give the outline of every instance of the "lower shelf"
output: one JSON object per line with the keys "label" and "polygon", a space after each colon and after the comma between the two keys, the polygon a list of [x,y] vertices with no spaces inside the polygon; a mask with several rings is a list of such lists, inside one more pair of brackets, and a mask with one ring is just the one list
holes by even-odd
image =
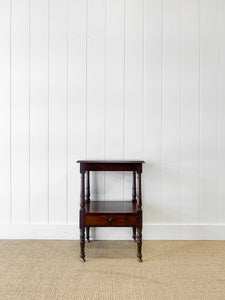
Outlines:
{"label": "lower shelf", "polygon": [[85,205],[86,211],[85,213],[87,216],[91,214],[94,215],[92,214],[112,213],[120,213],[124,214],[125,213],[135,215],[137,214],[137,204],[132,202],[133,201],[90,201],[90,203],[86,203]]}

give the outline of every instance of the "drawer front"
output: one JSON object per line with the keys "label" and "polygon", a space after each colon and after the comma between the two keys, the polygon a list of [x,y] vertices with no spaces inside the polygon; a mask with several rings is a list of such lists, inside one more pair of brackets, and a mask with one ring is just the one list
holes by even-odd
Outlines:
{"label": "drawer front", "polygon": [[132,215],[127,215],[117,216],[109,214],[107,215],[95,215],[91,216],[91,215],[86,216],[86,225],[93,226],[112,226],[110,227],[118,226],[122,226],[126,227],[127,226],[131,226],[136,224],[136,216]]}

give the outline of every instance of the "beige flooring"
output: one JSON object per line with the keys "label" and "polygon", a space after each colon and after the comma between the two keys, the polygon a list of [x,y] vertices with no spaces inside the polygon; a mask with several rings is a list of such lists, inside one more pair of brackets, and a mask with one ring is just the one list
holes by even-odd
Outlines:
{"label": "beige flooring", "polygon": [[0,299],[82,299],[100,300],[115,299],[131,300],[154,299],[202,299],[206,300],[225,299],[225,241],[143,241],[143,263],[139,263],[136,258],[136,244],[132,241],[93,241],[86,245],[86,252],[87,260],[84,264],[79,258],[79,241],[22,240],[0,240]]}

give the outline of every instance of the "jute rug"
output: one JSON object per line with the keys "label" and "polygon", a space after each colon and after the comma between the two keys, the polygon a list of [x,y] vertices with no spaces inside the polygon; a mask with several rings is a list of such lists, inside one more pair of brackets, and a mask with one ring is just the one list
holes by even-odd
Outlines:
{"label": "jute rug", "polygon": [[225,241],[143,241],[143,263],[139,263],[136,258],[136,244],[132,241],[94,241],[86,245],[87,262],[83,263],[79,258],[79,241],[15,240],[1,240],[0,245],[0,299],[80,299],[102,300],[113,299],[123,300],[162,299],[202,299],[206,300],[225,299]]}

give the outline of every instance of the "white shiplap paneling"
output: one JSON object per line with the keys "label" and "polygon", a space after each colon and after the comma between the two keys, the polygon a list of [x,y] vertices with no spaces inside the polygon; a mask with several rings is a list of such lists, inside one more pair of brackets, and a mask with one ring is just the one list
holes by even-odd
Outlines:
{"label": "white shiplap paneling", "polygon": [[11,36],[10,32],[11,20],[11,13],[10,2],[7,0],[0,2],[0,69],[0,167],[0,180],[1,184],[0,193],[0,223],[10,223],[11,189],[11,182],[10,178],[11,174],[10,155],[10,106],[11,102],[10,95],[10,78],[11,74],[10,61],[10,50]]}
{"label": "white shiplap paneling", "polygon": [[181,152],[180,156],[181,164],[181,193],[180,197],[181,205],[181,221],[187,224],[190,223],[198,223],[198,178],[199,132],[199,52],[199,48],[200,44],[199,39],[199,17],[200,9],[199,2],[194,0],[190,1],[183,1],[181,9],[181,89]]}
{"label": "white shiplap paneling", "polygon": [[181,7],[181,1],[177,0],[164,1],[163,8],[163,50],[162,61],[163,65],[162,70],[162,150],[162,204],[161,208],[163,216],[163,222],[168,223],[180,223],[180,216],[181,206],[180,199],[180,182],[181,166],[180,162],[181,154],[181,76]]}
{"label": "white shiplap paneling", "polygon": [[225,1],[220,0],[218,4],[218,8],[219,12],[218,16],[219,20],[219,29],[218,27],[219,33],[219,51],[218,64],[219,62],[218,77],[219,90],[218,101],[218,223],[224,223],[225,221],[225,188],[225,129],[225,117],[224,119],[225,113],[225,29],[224,31],[225,25]]}
{"label": "white shiplap paneling", "polygon": [[11,3],[11,53],[11,181],[12,179],[11,190],[12,199],[11,208],[11,223],[29,223],[30,219],[29,186],[29,161],[30,155],[29,151],[30,129],[29,119],[30,107],[29,95],[30,65],[29,49],[30,37],[30,2],[27,0],[13,0]]}
{"label": "white shiplap paneling", "polygon": [[[224,23],[225,5],[223,0],[161,0],[115,0],[57,0],[41,1],[15,0],[9,1],[1,0],[0,5],[1,22],[0,35],[0,139],[1,143],[0,154],[0,198],[0,236],[19,237],[20,230],[14,235],[15,226],[6,225],[23,223],[29,234],[23,236],[46,237],[44,231],[51,233],[53,229],[60,231],[52,236],[61,236],[72,223],[77,227],[79,204],[79,172],[76,159],[144,159],[146,163],[143,176],[144,233],[146,237],[193,238],[219,238],[212,224],[223,224],[225,220],[224,208],[225,146],[225,93],[224,89],[225,65],[224,53],[225,29]],[[120,174],[92,174],[92,199],[131,199],[131,176]],[[106,238],[123,237],[125,231],[117,230],[115,235],[106,230]],[[149,224],[157,224],[152,235],[147,232],[151,230]],[[162,224],[172,224],[168,232]],[[105,238],[100,229],[95,236]],[[44,234],[36,234],[38,225]],[[198,223],[209,225],[201,227]],[[196,227],[200,229],[195,236]]]}
{"label": "white shiplap paneling", "polygon": [[150,200],[143,204],[146,212],[144,215],[145,220],[151,219],[151,222],[160,223],[163,219],[161,207],[161,203],[162,195],[161,191],[162,163],[162,111],[162,39],[162,16],[163,18],[162,2],[157,0],[152,0],[150,1],[145,1],[144,13],[144,94],[143,136],[143,156],[147,164],[151,164],[151,167],[144,167],[143,186],[144,198],[147,194]]}
{"label": "white shiplap paneling", "polygon": [[30,223],[48,223],[48,136],[48,56],[48,3],[44,0],[31,0],[30,15],[31,22],[30,23]]}
{"label": "white shiplap paneling", "polygon": [[125,155],[125,159],[134,159],[136,158],[141,159],[142,155],[142,117],[143,95],[143,23],[143,1],[133,0],[125,1],[125,84],[125,111],[124,115],[125,131],[124,135]]}
{"label": "white shiplap paneling", "polygon": [[200,134],[199,141],[200,145],[199,154],[199,223],[213,223],[217,221],[218,213],[218,130],[218,49],[218,1],[213,1],[208,0],[204,1],[201,1],[200,12]]}
{"label": "white shiplap paneling", "polygon": [[68,120],[68,96],[67,81],[68,77],[67,44],[68,36],[67,25],[67,0],[50,0],[49,7],[49,223],[64,223],[68,221],[68,212],[67,208],[68,202],[68,183],[67,170],[68,148],[67,124]]}

